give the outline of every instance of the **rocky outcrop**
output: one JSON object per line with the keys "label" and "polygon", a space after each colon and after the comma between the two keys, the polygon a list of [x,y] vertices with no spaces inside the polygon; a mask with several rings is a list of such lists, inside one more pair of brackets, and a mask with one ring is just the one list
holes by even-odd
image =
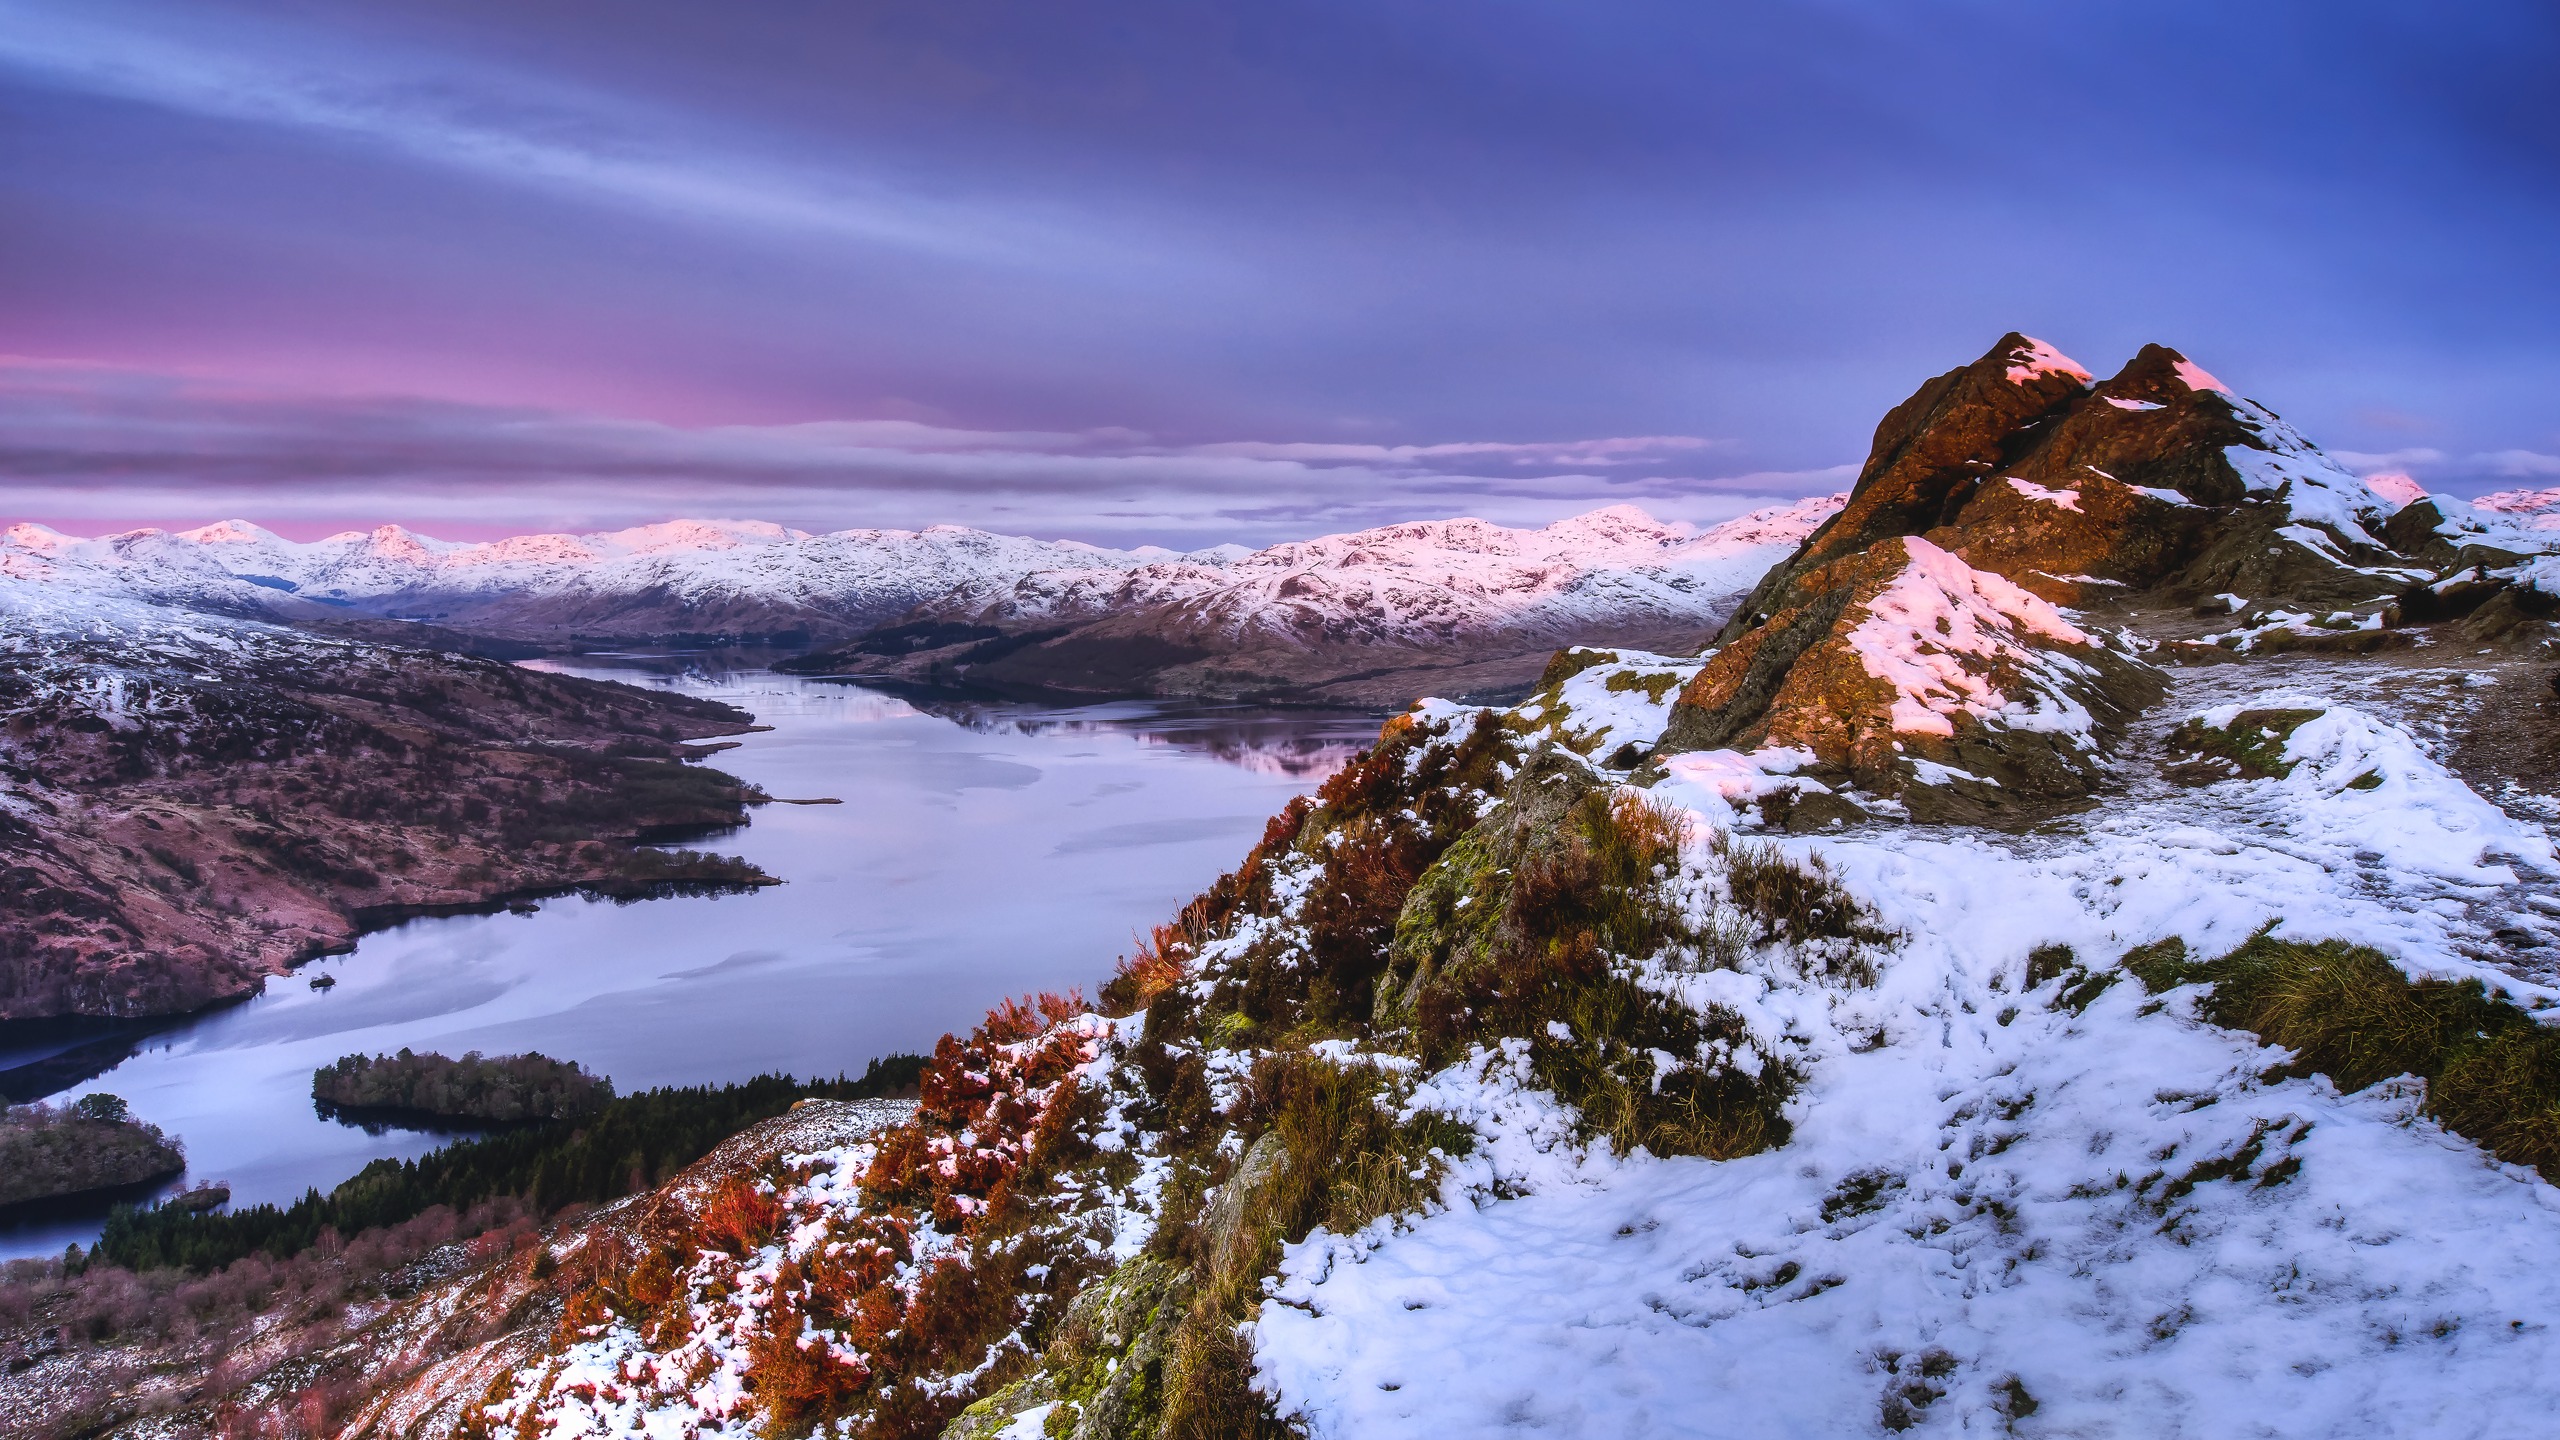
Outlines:
{"label": "rocky outcrop", "polygon": [[1915,816],[2068,798],[2098,787],[2102,742],[2159,693],[2160,682],[2130,640],[2110,639],[2055,609],[2129,601],[2177,603],[2230,594],[2301,606],[2303,616],[2381,599],[2429,578],[2441,538],[2394,519],[2394,505],[2325,457],[2267,408],[2242,398],[2177,351],[2151,344],[2104,382],[2041,342],[2011,333],[1973,364],[1933,379],[1886,417],[1843,511],[1765,579],[1717,637],[1721,648],[1686,687],[1658,749],[1801,750],[1810,770],[1885,796],[1907,795]]}
{"label": "rocky outcrop", "polygon": [[1991,571],[2058,603],[2078,603],[2125,591],[2157,592],[2180,600],[2229,591],[2308,603],[2344,603],[2387,595],[2417,576],[2419,561],[2394,549],[2383,530],[2396,507],[2330,460],[2265,407],[2240,397],[2176,350],[2149,344],[2115,376],[2101,383],[2039,341],[2011,333],[1975,363],[1932,380],[1886,417],[1843,513],[1768,577],[1718,638],[1727,644],[1776,613],[1803,605],[1807,578],[1832,561],[1895,535],[1921,535],[1978,569]]}
{"label": "rocky outcrop", "polygon": [[1950,803],[1989,808],[2084,795],[2101,781],[2100,742],[2157,696],[2160,682],[2151,667],[2110,647],[2025,587],[1967,564],[1925,538],[1896,535],[1800,575],[1790,591],[1801,598],[1715,653],[1683,690],[1659,750],[1801,751],[1797,769],[1884,795],[1910,793],[1916,818],[1938,818]]}

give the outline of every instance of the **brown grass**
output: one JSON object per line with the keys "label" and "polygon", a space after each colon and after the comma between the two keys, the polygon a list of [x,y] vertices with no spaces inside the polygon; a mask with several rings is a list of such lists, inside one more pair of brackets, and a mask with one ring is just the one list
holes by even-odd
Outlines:
{"label": "brown grass", "polygon": [[2406,1073],[2428,1081],[2427,1113],[2496,1154],[2560,1182],[2560,1035],[2513,1004],[2490,996],[2479,982],[2412,981],[2381,952],[2336,941],[2309,943],[2281,940],[2264,931],[2216,962],[2186,961],[2184,945],[2147,947],[2128,956],[2127,964],[2154,992],[2198,980],[2212,983],[2199,1009],[2214,1022],[2248,1030],[2297,1054],[2292,1069],[2329,1075],[2341,1090],[2354,1091]]}

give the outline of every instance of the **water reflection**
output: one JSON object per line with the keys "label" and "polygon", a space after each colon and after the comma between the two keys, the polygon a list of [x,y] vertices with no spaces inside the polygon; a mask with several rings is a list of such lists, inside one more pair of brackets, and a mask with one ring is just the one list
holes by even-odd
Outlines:
{"label": "water reflection", "polygon": [[1045,736],[1122,733],[1144,744],[1182,747],[1257,773],[1321,780],[1360,754],[1375,738],[1384,716],[1377,712],[1307,708],[1282,710],[1259,706],[1197,702],[1103,702],[1067,708],[880,686],[875,682],[835,681],[901,699],[920,710],[979,733]]}
{"label": "water reflection", "polygon": [[[121,1062],[70,1092],[111,1091],[188,1145],[191,1183],[227,1180],[238,1203],[285,1199],[344,1179],[373,1157],[419,1155],[442,1141],[409,1128],[373,1135],[317,1116],[309,1092],[311,1070],[348,1053],[414,1049],[497,1054],[536,1050],[610,1075],[619,1090],[735,1080],[774,1070],[833,1075],[889,1051],[924,1048],[1004,995],[1096,983],[1137,932],[1165,918],[1250,849],[1270,816],[1374,737],[1379,716],[1219,705],[962,700],[770,674],[733,651],[544,661],[543,668],[676,688],[745,706],[773,729],[744,737],[714,762],[782,798],[842,803],[768,806],[716,843],[788,882],[749,894],[664,899],[619,906],[564,897],[522,912],[418,920],[365,938],[353,954],[318,960],[251,1000],[143,1037],[94,1033],[12,1041],[35,1083],[58,1092],[84,1063]],[[94,1235],[95,1217],[0,1232],[0,1254],[42,1253]]]}

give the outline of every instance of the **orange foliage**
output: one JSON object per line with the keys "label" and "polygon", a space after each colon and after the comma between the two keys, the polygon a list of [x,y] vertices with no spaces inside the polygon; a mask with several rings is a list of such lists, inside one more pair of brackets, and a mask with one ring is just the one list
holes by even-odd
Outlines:
{"label": "orange foliage", "polygon": [[795,1429],[807,1422],[841,1415],[869,1382],[871,1372],[867,1365],[838,1358],[824,1335],[809,1327],[799,1300],[803,1285],[798,1266],[786,1264],[778,1278],[765,1326],[748,1343],[752,1384],[775,1429]]}
{"label": "orange foliage", "polygon": [[712,1246],[742,1257],[763,1246],[773,1235],[784,1215],[780,1201],[748,1177],[732,1176],[714,1192],[696,1226],[697,1233]]}

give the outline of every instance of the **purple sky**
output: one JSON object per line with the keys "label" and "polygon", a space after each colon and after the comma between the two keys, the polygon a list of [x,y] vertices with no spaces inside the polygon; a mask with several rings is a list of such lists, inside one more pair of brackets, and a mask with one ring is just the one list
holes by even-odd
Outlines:
{"label": "purple sky", "polygon": [[1885,407],[2014,326],[2105,372],[2147,339],[2175,344],[2351,461],[2459,493],[2560,482],[2560,107],[2560,13],[2546,3],[1795,3],[803,3],[0,0],[0,514],[84,530],[244,516],[299,535],[393,519],[454,537],[718,514],[822,528],[949,521],[1111,542],[1255,541],[1452,512],[1531,522],[1622,499],[1698,520],[1838,484]]}

